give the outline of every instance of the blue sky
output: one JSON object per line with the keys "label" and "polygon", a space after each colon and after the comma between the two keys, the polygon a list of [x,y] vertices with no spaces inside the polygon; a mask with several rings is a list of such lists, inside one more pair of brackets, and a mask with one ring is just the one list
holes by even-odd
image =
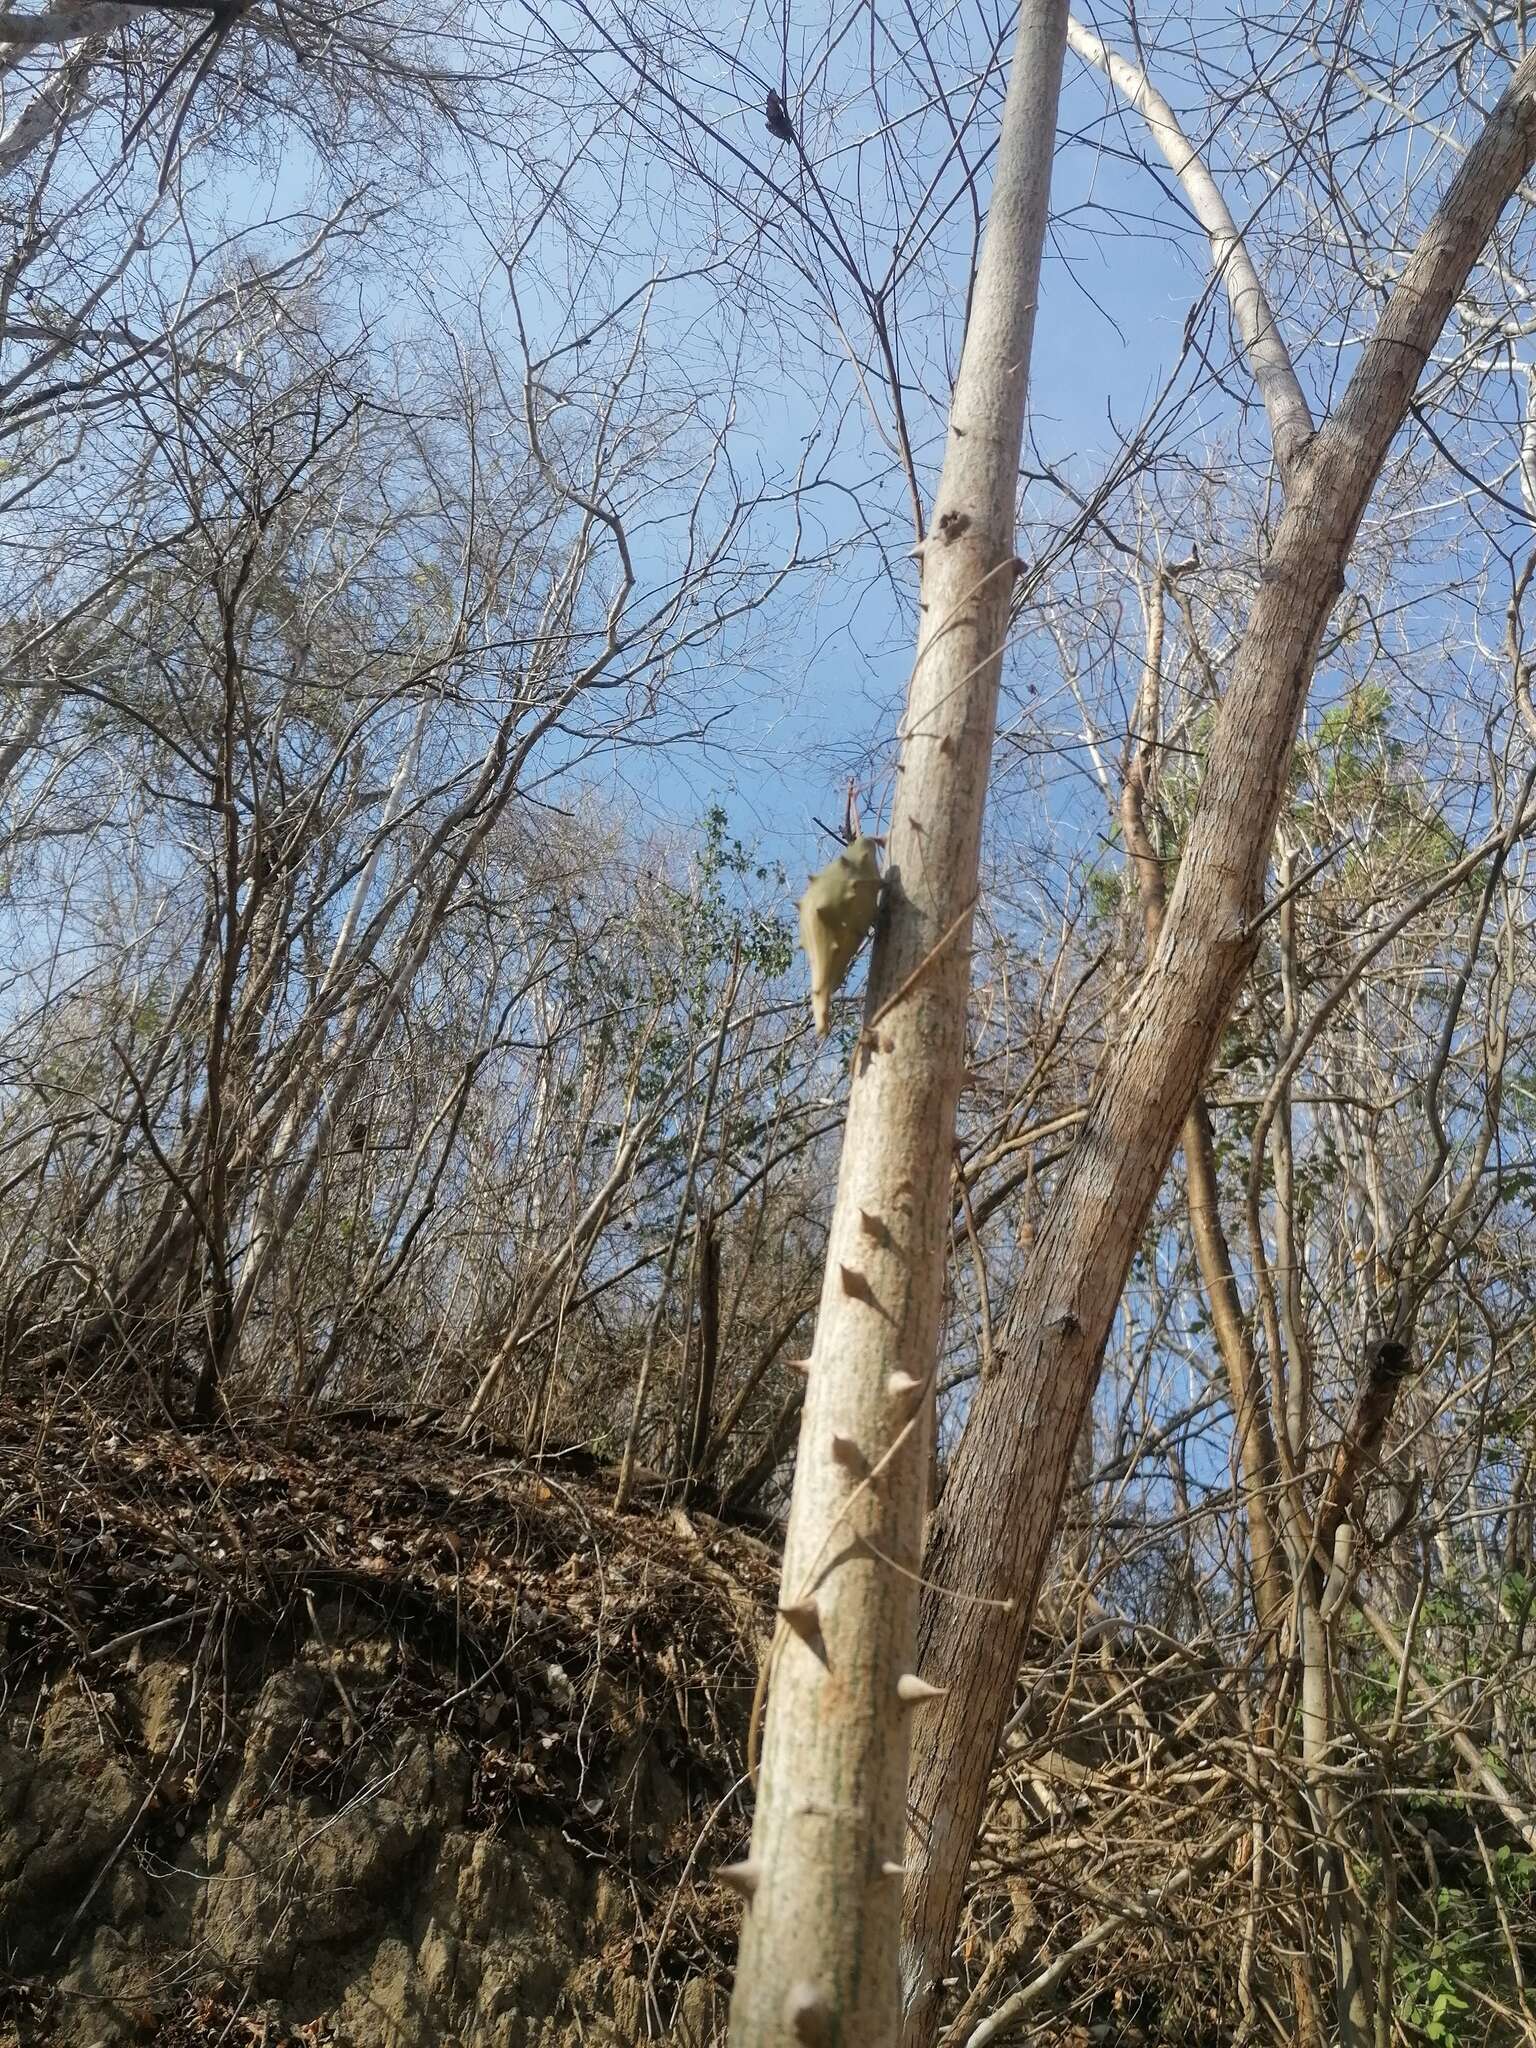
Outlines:
{"label": "blue sky", "polygon": [[[837,577],[799,582],[732,692],[736,709],[717,729],[719,745],[616,754],[597,782],[651,826],[688,826],[714,801],[725,802],[734,830],[795,874],[819,856],[823,843],[811,819],[837,815],[843,776],[883,753],[904,693],[913,627],[911,570],[893,551],[911,543],[903,494],[866,420],[847,415],[833,469],[838,489],[817,493],[811,509],[829,534],[856,532],[861,519],[883,527],[894,558],[888,575],[870,546]],[[1124,429],[1139,420],[1179,356],[1187,308],[1202,289],[1203,246],[1140,167],[1123,159],[1122,117],[1101,79],[1069,54],[1032,384],[1031,437],[1041,458],[1091,488]],[[432,309],[462,331],[476,292],[496,294],[491,241],[466,194],[459,219],[444,205],[443,233],[402,301],[392,279],[371,315],[408,326]],[[791,362],[775,377],[770,347],[741,393],[732,446],[737,468],[782,476],[824,417],[823,392],[798,386]],[[305,164],[291,152],[266,185],[251,182],[234,195],[234,213],[247,221],[280,220],[304,205]],[[727,132],[752,153],[768,147],[752,78],[773,60],[761,55],[702,83],[699,90],[750,97]],[[929,495],[942,446],[944,381],[928,362],[911,421]],[[546,344],[561,336],[555,270],[525,266],[518,279],[525,317],[546,322]],[[923,346],[957,349],[964,266],[949,266],[950,317],[923,319]],[[636,275],[659,260],[680,270],[698,255],[680,235],[670,249],[660,226],[651,245],[633,250]],[[597,160],[566,187],[598,211],[611,203],[614,171]],[[711,317],[710,286],[670,288],[672,328]],[[1151,213],[1166,219],[1188,254],[1172,256],[1167,238],[1139,231]],[[869,122],[857,98],[841,114],[841,127],[854,139]],[[839,127],[834,121],[819,132],[819,144],[837,161]]]}
{"label": "blue sky", "polygon": [[[716,25],[716,44],[678,45],[676,78],[719,137],[718,192],[665,165],[657,139],[678,151],[698,139],[654,94],[637,92],[638,118],[652,130],[644,151],[612,110],[595,142],[576,87],[563,105],[536,102],[511,142],[510,166],[446,149],[423,187],[411,162],[375,166],[382,197],[399,202],[379,238],[380,259],[350,279],[359,318],[406,337],[440,325],[475,343],[507,330],[496,259],[529,215],[517,162],[520,149],[575,156],[563,195],[581,216],[613,224],[601,262],[585,273],[552,233],[518,267],[518,295],[538,347],[570,340],[566,286],[584,294],[576,324],[665,266],[665,343],[703,390],[722,367],[739,371],[731,450],[739,473],[786,480],[809,438],[828,429],[827,360],[840,354],[824,313],[795,276],[814,241],[790,210],[797,195],[819,221],[828,191],[843,224],[864,191],[851,167],[878,128],[857,63],[825,62],[828,17],[755,9]],[[628,806],[640,830],[684,830],[715,801],[725,802],[734,831],[798,875],[825,851],[812,817],[837,815],[844,775],[869,770],[877,803],[910,663],[915,578],[902,553],[912,537],[902,487],[845,370],[826,484],[807,498],[807,514],[831,540],[871,536],[829,576],[800,578],[770,613],[719,694],[728,707],[710,745],[624,750],[582,771],[604,800]],[[1208,292],[1208,253],[1164,167],[1144,168],[1145,136],[1104,80],[1069,53],[1033,371],[1028,465],[1053,469],[1089,492],[1177,371],[1180,447],[1197,463],[1233,432],[1234,404],[1185,354],[1185,319]],[[958,346],[968,243],[957,230],[903,301],[911,371],[908,406],[927,498],[941,446],[948,370]],[[274,221],[273,238],[296,239],[314,162],[290,148],[263,179],[246,177],[220,196],[233,222]],[[755,206],[773,228],[743,275],[748,302],[734,324],[721,318],[714,285],[679,276],[746,230]],[[758,83],[784,74],[820,185],[814,195],[764,136]],[[1069,743],[1060,750],[1049,795],[1056,827],[1098,829],[1102,807]],[[1234,18],[1221,7],[1205,19],[1137,17],[1151,48],[1196,39],[1215,65]],[[1176,56],[1157,52],[1156,75],[1196,134],[1211,115]],[[921,91],[881,102],[918,151],[934,137]],[[965,47],[986,39],[987,20],[977,11],[933,15],[958,47],[945,52],[957,77]],[[1305,382],[1323,384],[1351,356],[1334,335],[1300,359]],[[1049,492],[1025,500],[1024,517],[1054,515]],[[1226,364],[1229,391],[1247,397],[1246,372]],[[1247,433],[1246,452],[1263,462],[1262,430]],[[995,107],[982,108],[976,134],[990,139]],[[1231,193],[1240,215],[1265,189]],[[1242,41],[1233,35],[1227,63],[1240,69]],[[577,358],[564,355],[557,374],[576,377]],[[1212,331],[1223,346],[1226,311],[1218,309]],[[1124,24],[1095,17],[1112,42]],[[1015,674],[1040,654],[1020,648]]]}

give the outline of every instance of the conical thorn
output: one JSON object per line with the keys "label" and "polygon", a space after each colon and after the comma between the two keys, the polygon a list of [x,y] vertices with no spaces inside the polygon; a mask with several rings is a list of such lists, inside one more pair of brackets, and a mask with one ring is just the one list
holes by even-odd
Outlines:
{"label": "conical thorn", "polygon": [[868,1464],[854,1439],[844,1434],[834,1433],[831,1439],[831,1454],[834,1462],[844,1469],[862,1475],[868,1470]]}
{"label": "conical thorn", "polygon": [[820,1615],[817,1601],[813,1597],[804,1601],[782,1604],[778,1610],[779,1614],[794,1632],[806,1641],[812,1641],[820,1635]]}
{"label": "conical thorn", "polygon": [[840,1283],[844,1291],[850,1298],[870,1306],[878,1306],[876,1299],[867,1277],[860,1271],[844,1263],[839,1263]]}
{"label": "conical thorn", "polygon": [[887,1860],[880,1864],[880,1874],[883,1878],[904,1880],[910,1873],[909,1867],[899,1862]]}
{"label": "conical thorn", "polygon": [[812,2048],[827,2039],[830,2008],[828,2000],[810,1983],[799,1982],[791,1985],[785,1999],[785,2013],[796,2040]]}
{"label": "conical thorn", "polygon": [[803,1375],[808,1375],[813,1361],[809,1358],[791,1360],[787,1362],[790,1371]]}
{"label": "conical thorn", "polygon": [[756,1861],[749,1859],[719,1867],[716,1874],[719,1881],[749,1900],[756,1894],[761,1882],[761,1867]]}
{"label": "conical thorn", "polygon": [[892,1400],[904,1403],[913,1400],[924,1392],[925,1382],[905,1372],[897,1371],[891,1373],[886,1380],[886,1392]]}
{"label": "conical thorn", "polygon": [[945,1697],[949,1688],[933,1685],[914,1673],[905,1673],[898,1678],[896,1690],[901,1701],[908,1704],[921,1704]]}
{"label": "conical thorn", "polygon": [[860,1208],[859,1213],[861,1231],[864,1235],[883,1248],[889,1248],[893,1243],[891,1233],[882,1219],[868,1209]]}

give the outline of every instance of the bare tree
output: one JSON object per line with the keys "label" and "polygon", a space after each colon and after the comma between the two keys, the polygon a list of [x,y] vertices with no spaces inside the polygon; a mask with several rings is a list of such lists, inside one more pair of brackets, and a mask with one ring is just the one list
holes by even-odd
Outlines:
{"label": "bare tree", "polygon": [[[1536,156],[1536,59],[1526,59],[1463,162],[1396,286],[1348,389],[1295,470],[1212,738],[1205,778],[1155,952],[1095,1083],[1086,1120],[1006,1321],[999,1372],[979,1390],[935,1517],[926,1568],[937,1590],[927,1597],[920,1639],[924,1664],[949,1682],[944,1702],[924,1726],[916,1768],[911,1882],[908,2039],[930,2039],[992,1757],[1012,1693],[1019,1652],[1054,1533],[1072,1456],[1126,1272],[1183,1120],[1250,962],[1263,923],[1263,884],[1286,771],[1322,634],[1339,594],[1354,534],[1427,358],[1502,210]],[[1006,1621],[982,1602],[1017,1600]]]}
{"label": "bare tree", "polygon": [[1022,8],[991,203],[932,523],[920,550],[923,621],[903,725],[903,749],[885,889],[852,1085],[788,1527],[751,1856],[737,1876],[749,1898],[732,2007],[731,2040],[741,2048],[810,2040],[892,2042],[899,2029],[898,1947],[909,1718],[939,1693],[911,1664],[950,1211],[950,1164],[965,1037],[967,952],[1005,631],[1015,575],[1014,508],[1066,28],[1066,7],[1049,0]]}

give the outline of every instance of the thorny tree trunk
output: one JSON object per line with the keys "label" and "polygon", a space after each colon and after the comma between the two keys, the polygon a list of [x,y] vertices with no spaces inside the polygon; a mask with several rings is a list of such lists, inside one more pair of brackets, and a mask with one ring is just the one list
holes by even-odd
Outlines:
{"label": "thorny tree trunk", "polygon": [[[1008,1318],[997,1373],[980,1387],[932,1529],[925,1594],[919,1639],[924,1667],[949,1688],[938,1712],[926,1717],[915,1762],[906,1980],[909,2048],[931,2040],[955,1935],[964,1881],[1024,1637],[1059,1516],[1072,1451],[1135,1246],[1212,1049],[1254,953],[1268,851],[1320,636],[1337,597],[1358,523],[1426,359],[1501,211],[1536,155],[1536,54],[1523,61],[1408,263],[1341,403],[1298,463],[1211,745],[1207,775],[1155,954],[1091,1091],[1088,1114]],[[975,1604],[977,1595],[1016,1601],[1010,1614]]]}
{"label": "thorny tree trunk", "polygon": [[851,1094],[818,1326],[808,1377],[776,1630],[751,1859],[736,1875],[748,1899],[730,2024],[732,2048],[891,2048],[900,2030],[899,1942],[909,1718],[924,1696],[911,1667],[951,1197],[949,1166],[964,1047],[969,926],[1014,564],[1013,539],[1018,471],[1066,28],[1063,0],[1024,0],[1001,131],[995,181],[931,533],[921,552],[921,621],[890,840],[888,878]]}

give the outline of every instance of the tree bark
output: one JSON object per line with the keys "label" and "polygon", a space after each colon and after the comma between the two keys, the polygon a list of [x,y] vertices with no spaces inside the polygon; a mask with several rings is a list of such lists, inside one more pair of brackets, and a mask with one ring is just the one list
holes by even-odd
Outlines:
{"label": "tree bark", "polygon": [[906,711],[887,878],[853,1080],[819,1318],[809,1368],[768,1693],[758,1805],[749,1861],[732,1875],[748,1899],[730,2022],[732,2048],[892,2048],[902,2025],[898,1967],[909,1720],[931,1708],[912,1664],[951,1198],[954,1117],[964,1057],[969,930],[1015,558],[1013,543],[1018,472],[1066,29],[1064,0],[1024,0],[999,141],[995,179],[930,535],[921,548],[921,624]]}
{"label": "tree bark", "polygon": [[[1221,1219],[1214,1136],[1204,1094],[1197,1091],[1180,1135],[1186,1168],[1188,1214],[1200,1278],[1228,1384],[1237,1438],[1257,1612],[1261,1625],[1272,1634],[1277,1630],[1290,1594],[1271,1511],[1278,1466],[1269,1410]],[[1146,597],[1147,645],[1120,803],[1121,828],[1142,911],[1148,954],[1155,953],[1167,911],[1166,879],[1147,815],[1156,769],[1168,572],[1160,568]],[[1280,347],[1256,276],[1242,303],[1263,308],[1264,334]],[[1068,38],[1075,50],[1084,32],[1072,23]],[[1106,63],[1121,64],[1091,38]],[[1298,388],[1286,362],[1289,388]]]}
{"label": "tree bark", "polygon": [[[923,1667],[950,1690],[918,1733],[905,1958],[909,2048],[930,2040],[955,1937],[964,1881],[1024,1637],[1059,1516],[1071,1452],[1131,1260],[1182,1123],[1254,951],[1265,870],[1289,762],[1322,631],[1338,595],[1358,524],[1427,357],[1503,207],[1536,156],[1536,54],[1526,58],[1462,164],[1404,271],[1342,400],[1298,463],[1213,736],[1205,781],[1155,954],[1090,1092],[1088,1113],[1004,1328],[999,1370],[980,1387],[933,1526],[919,1639]],[[975,1604],[977,1598],[1013,1599],[1011,1614]]]}
{"label": "tree bark", "polygon": [[1304,455],[1313,431],[1310,409],[1245,242],[1216,183],[1165,98],[1140,69],[1113,51],[1075,18],[1069,22],[1069,43],[1075,54],[1104,73],[1128,103],[1143,117],[1152,137],[1178,179],[1193,214],[1208,235],[1216,277],[1225,288],[1250,370],[1265,405],[1277,467],[1287,482]]}

